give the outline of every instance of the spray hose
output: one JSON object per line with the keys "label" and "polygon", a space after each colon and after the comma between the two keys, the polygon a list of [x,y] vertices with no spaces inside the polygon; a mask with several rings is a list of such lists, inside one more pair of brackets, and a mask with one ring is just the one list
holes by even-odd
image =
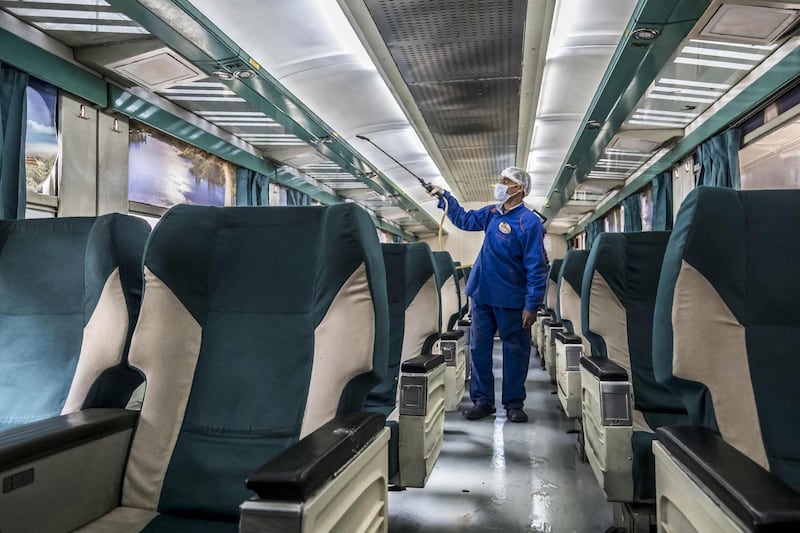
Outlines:
{"label": "spray hose", "polygon": [[438,229],[438,236],[439,250],[444,252],[443,241],[443,228],[449,206],[446,198],[443,194],[440,198],[444,201],[444,209],[440,221]]}

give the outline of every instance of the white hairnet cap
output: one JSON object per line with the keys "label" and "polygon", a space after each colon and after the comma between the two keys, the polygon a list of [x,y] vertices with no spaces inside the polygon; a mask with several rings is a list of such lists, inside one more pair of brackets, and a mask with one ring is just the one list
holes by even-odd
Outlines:
{"label": "white hairnet cap", "polygon": [[531,183],[530,175],[523,169],[516,167],[507,167],[501,174],[501,176],[505,177],[518,184],[523,185],[524,194],[525,196],[529,195]]}

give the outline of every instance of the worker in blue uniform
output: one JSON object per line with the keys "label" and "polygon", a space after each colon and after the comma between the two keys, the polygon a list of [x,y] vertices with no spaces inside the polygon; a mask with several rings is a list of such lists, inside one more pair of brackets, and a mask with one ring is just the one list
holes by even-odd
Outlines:
{"label": "worker in blue uniform", "polygon": [[530,176],[522,168],[510,167],[502,172],[494,192],[498,204],[467,212],[450,193],[437,187],[432,187],[431,194],[439,197],[439,208],[447,210],[447,216],[456,227],[468,231],[484,231],[485,235],[482,247],[472,269],[465,291],[472,299],[472,326],[470,340],[472,371],[470,394],[473,406],[461,413],[468,419],[475,420],[486,417],[496,412],[492,360],[494,333],[498,330],[503,346],[502,402],[510,422],[525,422],[529,419],[523,407],[526,396],[525,385],[529,363],[531,344],[530,329],[535,319],[535,312],[543,298],[546,281],[546,263],[543,242],[543,227],[540,218],[523,205],[523,198],[530,192]]}

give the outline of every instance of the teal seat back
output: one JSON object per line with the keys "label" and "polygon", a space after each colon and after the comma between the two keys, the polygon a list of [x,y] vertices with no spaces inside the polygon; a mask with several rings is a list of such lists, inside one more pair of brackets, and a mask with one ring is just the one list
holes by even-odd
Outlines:
{"label": "teal seat back", "polygon": [[[556,308],[559,321],[564,324],[566,331],[580,336],[582,332],[581,317],[581,300],[583,276],[589,252],[584,250],[573,250],[568,252],[563,260],[559,276],[557,304]],[[584,338],[584,354],[589,355],[591,349]]]}
{"label": "teal seat back", "polygon": [[386,373],[389,329],[385,272],[375,228],[365,210],[350,203],[327,207],[237,208],[177,206],[168,211],[154,230],[145,253],[145,287],[141,315],[131,346],[131,363],[145,372],[147,388],[125,475],[122,505],[174,515],[196,516],[236,521],[240,504],[252,495],[245,488],[246,477],[280,452],[339,414],[360,411],[366,395]]}
{"label": "teal seat back", "polygon": [[548,279],[545,291],[545,301],[547,309],[554,311],[557,307],[558,291],[558,285],[561,268],[563,261],[562,259],[555,259],[550,265],[548,272]]}
{"label": "teal seat back", "polygon": [[133,389],[142,381],[142,376],[127,366],[127,351],[139,309],[142,282],[141,259],[149,228],[145,221],[115,214],[97,217],[0,221],[0,429],[19,425],[90,407],[124,407]]}
{"label": "teal seat back", "polygon": [[634,408],[641,413],[650,429],[685,421],[685,409],[679,397],[657,382],[653,371],[652,344],[653,320],[656,296],[662,263],[670,235],[670,232],[636,232],[632,233],[603,233],[598,236],[589,255],[584,276],[582,294],[582,318],[583,334],[590,342],[593,356],[607,357],[627,370],[633,386]]}
{"label": "teal seat back", "polygon": [[455,265],[449,253],[443,251],[433,252],[435,262],[437,281],[440,290],[442,310],[442,329],[446,331],[455,329],[456,324],[460,317],[461,303],[461,292],[458,283]]}
{"label": "teal seat back", "polygon": [[797,377],[800,365],[797,354],[800,343],[800,284],[796,283],[800,264],[800,248],[787,238],[800,232],[800,190],[742,191],[701,186],[690,193],[681,205],[665,256],[657,296],[653,336],[655,378],[681,397],[692,423],[718,432],[724,440],[796,489],[800,491],[800,397],[797,393]]}
{"label": "teal seat back", "polygon": [[441,328],[440,299],[436,278],[432,252],[426,243],[413,243],[409,244],[381,244],[386,273],[390,331],[389,336],[389,347],[388,370],[384,378],[370,393],[365,401],[365,410],[381,413],[388,416],[395,410],[398,393],[397,389],[399,373],[402,362],[422,354],[424,346],[439,336]]}

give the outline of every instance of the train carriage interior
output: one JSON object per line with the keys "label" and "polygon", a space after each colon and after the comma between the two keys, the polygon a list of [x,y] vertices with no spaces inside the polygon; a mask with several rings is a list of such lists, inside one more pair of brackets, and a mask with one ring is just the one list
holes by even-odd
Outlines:
{"label": "train carriage interior", "polygon": [[[178,531],[305,532],[616,532],[703,533],[800,531],[800,408],[796,340],[800,341],[799,254],[790,242],[800,229],[800,0],[0,0],[0,533]],[[507,399],[513,347],[504,321],[487,322],[486,306],[520,315],[524,346],[524,419]],[[486,302],[510,285],[535,298],[535,308]],[[524,188],[519,225],[494,222],[517,208],[496,191]],[[490,261],[519,261],[523,280],[510,267],[490,284]],[[487,385],[497,396],[476,416]]]}

